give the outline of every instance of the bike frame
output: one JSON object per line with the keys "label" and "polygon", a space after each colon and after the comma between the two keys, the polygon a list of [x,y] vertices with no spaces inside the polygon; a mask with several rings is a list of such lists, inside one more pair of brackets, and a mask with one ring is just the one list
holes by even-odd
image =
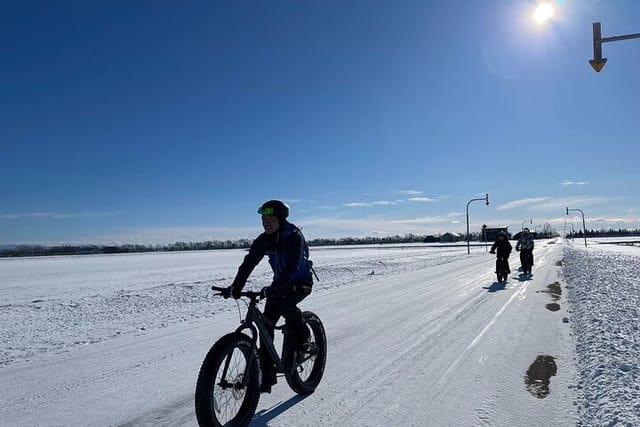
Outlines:
{"label": "bike frame", "polygon": [[[281,373],[285,373],[284,365],[266,328],[267,324],[274,327],[274,331],[279,330],[285,332],[286,324],[281,326],[277,326],[270,322],[256,306],[261,294],[254,292],[242,292],[241,296],[250,298],[246,315],[234,333],[240,333],[245,330],[249,330],[253,347],[257,348],[258,335],[261,339],[261,345],[263,345],[271,359],[276,364],[276,372]],[[227,373],[231,359],[229,356],[225,361],[225,365],[223,369],[222,378],[226,378]],[[212,289],[221,293],[224,289],[213,286]],[[247,377],[243,378],[243,385],[246,385]],[[249,363],[253,362],[249,359]]]}
{"label": "bike frame", "polygon": [[244,330],[250,330],[253,345],[257,347],[258,336],[258,332],[261,339],[261,345],[264,345],[270,357],[277,367],[277,372],[284,372],[284,366],[281,359],[276,350],[273,341],[267,331],[267,324],[273,325],[275,330],[283,330],[284,326],[279,327],[272,324],[269,320],[265,318],[263,314],[256,306],[256,301],[252,299],[249,305],[247,313],[245,318],[242,322],[240,326],[236,329],[236,333],[240,333]]}

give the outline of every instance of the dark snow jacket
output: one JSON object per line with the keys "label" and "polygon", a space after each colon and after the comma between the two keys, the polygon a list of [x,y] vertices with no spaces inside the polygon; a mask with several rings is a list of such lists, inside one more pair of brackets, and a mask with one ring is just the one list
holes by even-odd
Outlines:
{"label": "dark snow jacket", "polygon": [[271,235],[264,233],[260,234],[254,241],[238,270],[232,286],[242,289],[251,273],[266,254],[269,259],[269,263],[274,273],[272,286],[283,292],[291,291],[297,285],[312,287],[312,279],[311,264],[308,258],[308,247],[305,240],[300,231],[295,225],[285,221],[278,231]]}
{"label": "dark snow jacket", "polygon": [[534,248],[534,239],[532,234],[525,234],[523,233],[519,239],[516,245],[516,250],[533,250]]}
{"label": "dark snow jacket", "polygon": [[512,246],[507,238],[503,240],[497,239],[494,243],[491,248],[492,253],[497,250],[497,256],[500,258],[508,258],[512,250]]}

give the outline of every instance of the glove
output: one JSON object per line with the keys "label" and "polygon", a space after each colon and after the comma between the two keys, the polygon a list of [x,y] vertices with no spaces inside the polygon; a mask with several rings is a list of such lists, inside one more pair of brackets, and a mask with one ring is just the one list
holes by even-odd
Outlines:
{"label": "glove", "polygon": [[520,250],[520,248],[516,247],[517,248],[515,249],[518,253]]}
{"label": "glove", "polygon": [[241,291],[242,290],[238,287],[234,286],[230,286],[226,288],[225,289],[225,290],[221,292],[221,295],[226,299],[233,297],[234,299],[238,299],[242,296],[240,295]]}
{"label": "glove", "polygon": [[231,297],[232,287],[230,286],[221,291],[221,293],[220,293],[223,298],[227,299]]}
{"label": "glove", "polygon": [[488,253],[493,254],[495,254],[495,252],[496,251],[492,250]]}

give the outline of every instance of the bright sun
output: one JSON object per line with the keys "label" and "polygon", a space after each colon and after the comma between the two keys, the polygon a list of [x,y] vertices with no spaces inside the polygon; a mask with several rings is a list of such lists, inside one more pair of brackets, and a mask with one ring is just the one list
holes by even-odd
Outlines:
{"label": "bright sun", "polygon": [[542,24],[548,21],[554,14],[554,9],[552,5],[548,3],[540,3],[537,7],[533,15],[533,19],[539,24]]}

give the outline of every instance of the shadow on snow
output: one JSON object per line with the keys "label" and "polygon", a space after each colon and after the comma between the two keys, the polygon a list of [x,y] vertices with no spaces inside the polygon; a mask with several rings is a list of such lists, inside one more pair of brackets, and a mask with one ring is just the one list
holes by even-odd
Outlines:
{"label": "shadow on snow", "polygon": [[279,403],[271,408],[262,410],[256,413],[250,425],[253,427],[265,427],[269,425],[267,423],[271,421],[275,418],[288,410],[305,399],[308,396],[296,395],[285,401]]}
{"label": "shadow on snow", "polygon": [[495,292],[503,290],[506,290],[506,282],[494,282],[491,286],[487,287],[483,287],[483,289],[487,289],[489,293],[490,292]]}

